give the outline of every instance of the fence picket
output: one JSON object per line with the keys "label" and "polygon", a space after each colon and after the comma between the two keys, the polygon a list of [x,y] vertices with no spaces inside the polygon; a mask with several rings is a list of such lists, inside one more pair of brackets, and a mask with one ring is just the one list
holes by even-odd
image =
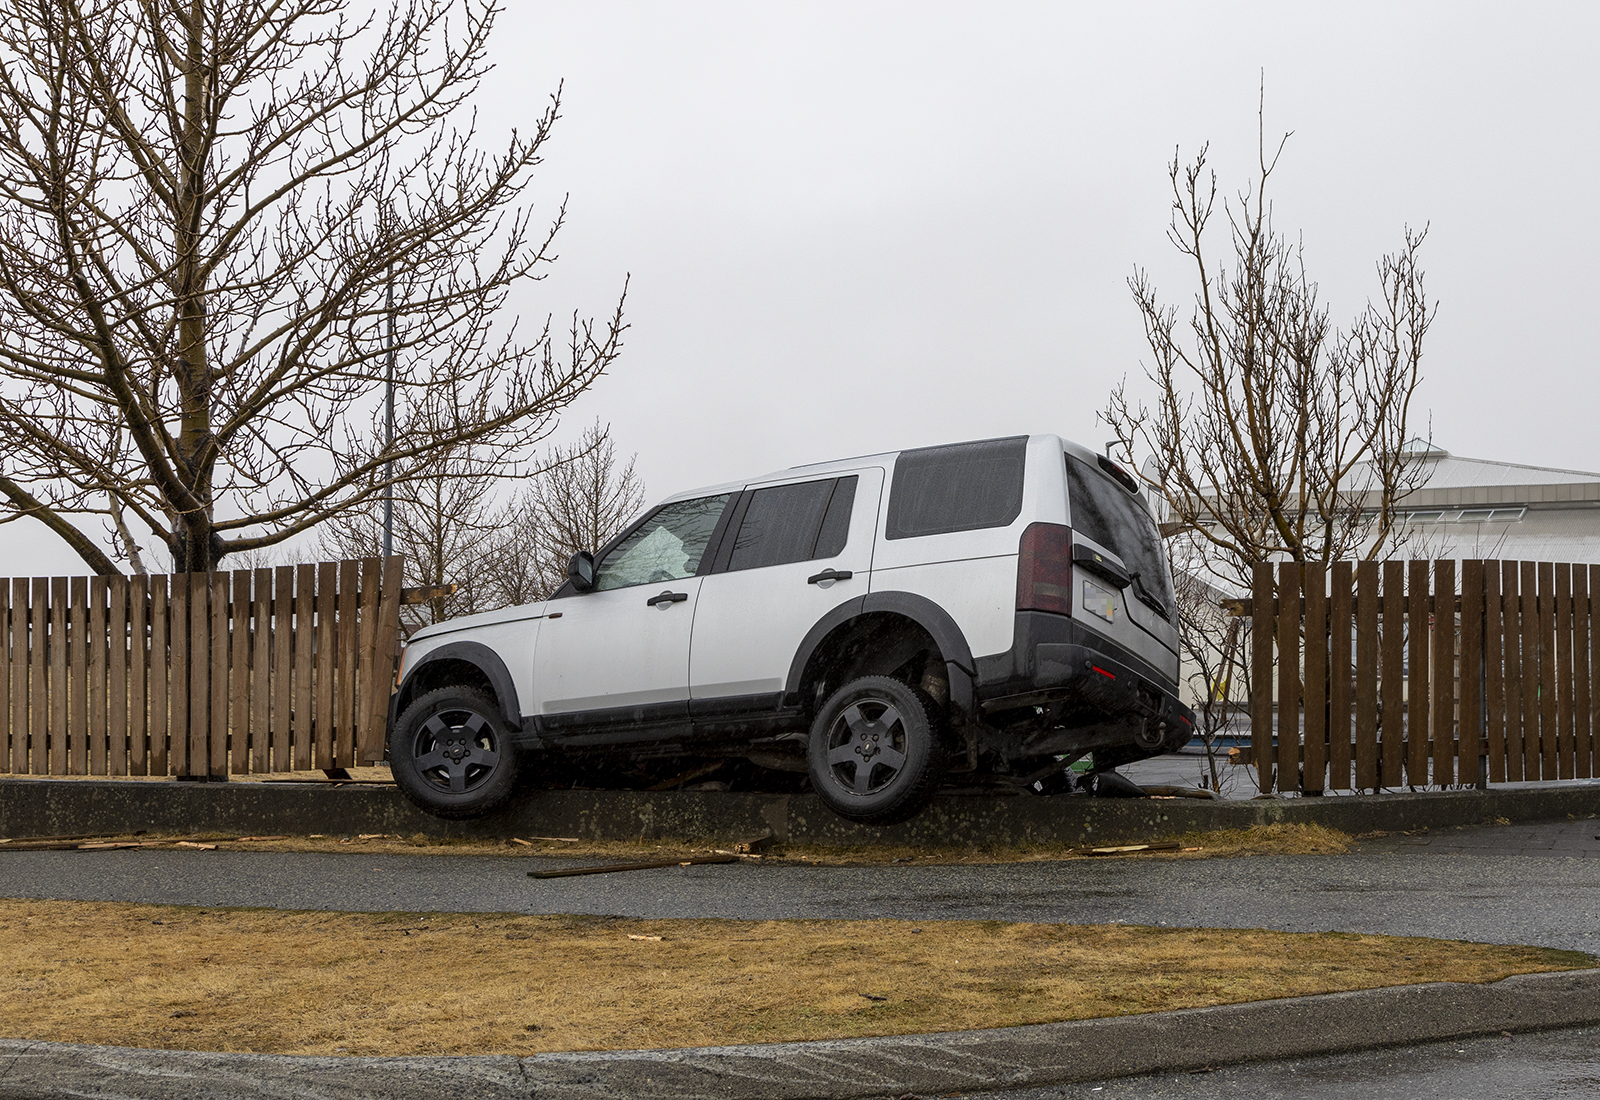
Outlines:
{"label": "fence picket", "polygon": [[113,776],[126,775],[129,767],[128,734],[128,584],[126,576],[109,577],[107,622],[108,638],[108,773]]}
{"label": "fence picket", "polygon": [[46,659],[47,653],[48,607],[48,578],[32,578],[30,601],[29,662],[29,766],[32,774],[48,774],[48,696]]}
{"label": "fence picket", "polygon": [[336,767],[347,768],[356,764],[355,718],[358,702],[355,688],[359,653],[357,646],[360,561],[346,560],[338,563],[337,619],[336,628],[337,642],[335,651],[337,691],[335,701],[334,758]]}
{"label": "fence picket", "polygon": [[1406,782],[1412,787],[1425,786],[1429,781],[1428,751],[1429,715],[1429,563],[1425,561],[1410,561],[1407,580],[1408,606],[1406,620],[1408,678],[1407,685]]}
{"label": "fence picket", "polygon": [[1576,778],[1592,778],[1594,774],[1594,741],[1592,664],[1593,649],[1590,633],[1594,620],[1591,609],[1590,566],[1576,564],[1573,568],[1574,648],[1574,697]]}
{"label": "fence picket", "polygon": [[56,775],[67,774],[69,731],[72,738],[83,738],[82,726],[69,725],[68,700],[68,577],[51,578],[51,596],[49,614],[49,629],[48,692],[50,707],[49,729],[47,733],[47,772]]}
{"label": "fence picket", "polygon": [[1504,624],[1500,563],[1486,562],[1484,581],[1484,610],[1485,730],[1488,758],[1488,781],[1505,782],[1506,756],[1505,707],[1506,691],[1504,675]]}
{"label": "fence picket", "polygon": [[149,684],[149,774],[163,776],[170,774],[171,758],[169,739],[172,733],[170,703],[172,670],[178,667],[172,652],[170,621],[169,589],[170,579],[165,574],[150,577],[150,610],[151,622]]}
{"label": "fence picket", "polygon": [[1520,570],[1521,649],[1518,661],[1521,665],[1523,778],[1534,781],[1541,777],[1541,733],[1539,721],[1539,641],[1541,633],[1538,616],[1537,564],[1533,562],[1521,562]]}
{"label": "fence picket", "polygon": [[1304,682],[1303,687],[1305,719],[1304,747],[1300,790],[1320,792],[1326,789],[1325,771],[1328,754],[1328,705],[1329,701],[1326,567],[1320,564],[1308,564],[1304,571]]}
{"label": "fence picket", "polygon": [[400,640],[399,629],[399,611],[403,572],[403,557],[392,555],[382,560],[382,595],[375,627],[373,648],[375,656],[371,689],[368,695],[369,711],[366,728],[367,738],[361,756],[364,764],[384,759],[388,702],[395,674]]}
{"label": "fence picket", "polygon": [[336,598],[337,594],[337,563],[320,563],[317,567],[316,622],[315,635],[316,657],[315,663],[314,736],[314,753],[313,768],[328,769],[335,767],[333,734],[335,693],[334,666]]}
{"label": "fence picket", "polygon": [[378,684],[382,679],[376,657],[377,618],[382,578],[382,562],[377,558],[368,557],[360,560],[359,607],[360,636],[357,643],[359,654],[357,670],[357,703],[353,709],[353,761],[358,766],[369,764],[367,755],[372,735],[370,728],[373,716],[369,697],[374,690],[387,692]]}
{"label": "fence picket", "polygon": [[251,772],[259,774],[270,772],[271,727],[270,723],[271,675],[271,645],[272,631],[270,615],[273,571],[267,567],[254,570],[253,582],[254,594],[250,635],[247,645],[250,680],[249,699],[250,754],[249,767]]}
{"label": "fence picket", "polygon": [[1556,717],[1558,775],[1561,780],[1575,778],[1576,757],[1574,735],[1573,639],[1572,634],[1572,570],[1569,563],[1555,563],[1553,573],[1555,662],[1553,671]]}
{"label": "fence picket", "polygon": [[1434,563],[1433,611],[1429,633],[1433,660],[1431,678],[1432,782],[1442,788],[1455,783],[1455,742],[1456,656],[1457,636],[1455,602],[1456,597],[1454,560],[1441,560]]}
{"label": "fence picket", "polygon": [[294,703],[292,737],[293,770],[309,770],[313,765],[313,736],[314,636],[316,566],[304,563],[296,568],[295,622],[294,627]]}
{"label": "fence picket", "polygon": [[230,742],[229,767],[236,774],[248,774],[251,770],[253,739],[250,676],[251,569],[234,570],[231,579],[232,598],[228,605],[229,667],[229,684],[227,708]]}
{"label": "fence picket", "polygon": [[1540,774],[1544,780],[1558,779],[1558,736],[1556,718],[1554,619],[1553,563],[1541,561],[1538,565],[1539,672]]}
{"label": "fence picket", "polygon": [[1332,563],[1329,632],[1330,647],[1329,666],[1330,699],[1329,704],[1329,756],[1330,790],[1350,789],[1352,776],[1351,705],[1352,670],[1351,661],[1353,581],[1351,563],[1346,560]]}
{"label": "fence picket", "polygon": [[9,612],[10,618],[10,674],[9,710],[10,772],[25,775],[28,771],[28,678],[27,641],[29,614],[28,580],[16,577],[12,582]]}
{"label": "fence picket", "polygon": [[148,775],[150,770],[149,744],[148,682],[149,652],[149,577],[141,574],[131,577],[128,596],[129,622],[129,662],[128,675],[129,703],[128,707],[129,773],[133,775]]}
{"label": "fence picket", "polygon": [[1376,561],[1361,561],[1357,567],[1357,622],[1355,703],[1356,709],[1355,788],[1362,790],[1376,790],[1380,785],[1379,732],[1379,639],[1380,571]]}
{"label": "fence picket", "polygon": [[1459,753],[1457,764],[1458,782],[1464,785],[1480,784],[1483,722],[1483,637],[1484,563],[1480,560],[1466,560],[1462,564],[1460,634],[1460,664],[1458,709]]}
{"label": "fence picket", "polygon": [[0,766],[10,767],[12,756],[12,742],[14,734],[11,710],[11,681],[10,626],[12,615],[10,586],[0,583],[0,663],[5,666],[0,672],[0,716],[4,722],[4,728],[0,732]]}
{"label": "fence picket", "polygon": [[1279,567],[1278,606],[1278,692],[1277,791],[1295,790],[1299,783],[1301,681],[1299,664],[1300,650],[1299,642],[1301,623],[1300,568],[1299,563],[1283,562]]}
{"label": "fence picket", "polygon": [[1257,787],[1263,793],[1273,790],[1273,769],[1272,742],[1274,717],[1272,675],[1274,656],[1274,616],[1273,605],[1275,597],[1272,565],[1259,564],[1253,567],[1251,644],[1252,650],[1251,709],[1251,733],[1253,758],[1257,771]]}
{"label": "fence picket", "polygon": [[295,701],[293,679],[294,658],[293,647],[294,584],[295,570],[291,565],[275,569],[274,578],[272,657],[271,679],[272,689],[271,716],[272,770],[281,772],[293,770],[292,733],[292,713]]}

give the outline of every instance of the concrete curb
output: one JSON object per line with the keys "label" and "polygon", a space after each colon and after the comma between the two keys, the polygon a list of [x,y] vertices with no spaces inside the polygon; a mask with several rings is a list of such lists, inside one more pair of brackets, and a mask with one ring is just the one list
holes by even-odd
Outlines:
{"label": "concrete curb", "polygon": [[393,833],[461,837],[554,835],[613,840],[666,837],[739,839],[771,831],[781,840],[809,844],[955,846],[1025,844],[1081,844],[1147,840],[1161,835],[1279,823],[1319,824],[1354,834],[1586,817],[1600,813],[1600,781],[1504,790],[1240,801],[942,796],[914,820],[887,828],[848,823],[828,811],[816,797],[708,792],[539,791],[526,793],[497,814],[473,821],[447,822],[422,814],[393,787],[246,783],[198,784],[158,781],[2,778],[0,782],[0,837],[137,831],[234,833],[244,835]]}
{"label": "concrete curb", "polygon": [[1479,1036],[1600,1024],[1600,969],[1513,977],[1491,985],[1438,983],[1086,1021],[916,1036],[678,1050],[555,1054],[529,1057],[341,1058],[174,1052],[0,1040],[0,1096],[16,1098],[90,1095],[109,1100],[224,1097],[411,1098],[446,1096],[667,1100],[693,1096],[745,1100],[827,1100],[1000,1090],[1186,1071],[1245,1062],[1300,1058]]}

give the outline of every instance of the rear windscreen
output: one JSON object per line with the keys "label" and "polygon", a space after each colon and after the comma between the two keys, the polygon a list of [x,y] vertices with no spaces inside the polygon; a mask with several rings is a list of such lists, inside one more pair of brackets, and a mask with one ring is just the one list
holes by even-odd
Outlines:
{"label": "rear windscreen", "polygon": [[1159,532],[1153,519],[1138,498],[1095,468],[1067,454],[1066,463],[1071,523],[1073,529],[1120,557],[1130,572],[1137,572],[1144,589],[1170,610],[1174,601]]}
{"label": "rear windscreen", "polygon": [[901,452],[895,463],[885,535],[889,540],[1007,526],[1017,518],[1021,510],[1027,437],[1018,437]]}

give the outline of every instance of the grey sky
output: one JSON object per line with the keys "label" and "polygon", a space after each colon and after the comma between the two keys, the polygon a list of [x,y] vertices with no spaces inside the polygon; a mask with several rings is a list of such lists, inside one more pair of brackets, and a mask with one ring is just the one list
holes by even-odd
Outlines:
{"label": "grey sky", "polygon": [[[1139,371],[1143,334],[1124,279],[1145,264],[1169,297],[1187,300],[1190,283],[1163,236],[1168,221],[1167,160],[1208,140],[1224,189],[1235,191],[1254,167],[1257,81],[1266,70],[1268,134],[1294,129],[1275,187],[1278,226],[1303,233],[1309,268],[1340,323],[1377,286],[1372,262],[1399,244],[1404,226],[1432,223],[1423,263],[1442,308],[1427,343],[1419,424],[1454,453],[1541,465],[1600,469],[1591,423],[1600,392],[1587,328],[1596,289],[1596,7],[1577,4],[636,4],[509,1],[478,120],[485,137],[530,121],[561,79],[566,104],[532,194],[542,212],[570,192],[569,221],[553,276],[525,300],[526,313],[604,313],[630,271],[629,337],[622,363],[569,414],[565,437],[596,416],[612,423],[620,451],[635,452],[651,496],[828,457],[1012,432],[1055,431],[1096,447],[1107,435],[1094,416],[1119,376]],[[78,563],[38,554],[46,539],[3,535],[16,571],[80,571]]]}

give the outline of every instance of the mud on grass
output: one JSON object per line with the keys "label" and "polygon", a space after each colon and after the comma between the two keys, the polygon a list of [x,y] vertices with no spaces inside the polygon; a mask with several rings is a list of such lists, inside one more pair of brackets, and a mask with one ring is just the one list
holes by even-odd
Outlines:
{"label": "mud on grass", "polygon": [[671,1047],[914,1033],[1047,1022],[1439,980],[1487,982],[1518,973],[1590,967],[1595,960],[1575,952],[1381,936],[985,922],[664,920],[477,914],[344,914],[11,900],[0,901],[0,1035],[11,1038],[155,1048],[328,1055],[476,1054]]}
{"label": "mud on grass", "polygon": [[[1177,850],[1124,853],[1108,856],[1089,856],[1061,843],[948,847],[899,845],[837,846],[794,843],[770,845],[759,856],[761,862],[835,866],[905,864],[975,864],[1055,861],[1090,858],[1184,859],[1255,855],[1336,854],[1349,850],[1353,837],[1318,825],[1284,824],[1186,834],[1176,838],[1180,846]],[[419,834],[343,834],[255,837],[209,834],[141,834],[99,838],[96,843],[136,842],[157,848],[212,843],[220,850],[435,855],[569,857],[585,863],[687,858],[735,852],[734,843],[724,839],[673,839],[626,841],[572,840],[529,837],[513,839],[443,838]],[[1118,844],[1139,843],[1131,839],[1111,842]],[[6,846],[0,842],[0,859]]]}

